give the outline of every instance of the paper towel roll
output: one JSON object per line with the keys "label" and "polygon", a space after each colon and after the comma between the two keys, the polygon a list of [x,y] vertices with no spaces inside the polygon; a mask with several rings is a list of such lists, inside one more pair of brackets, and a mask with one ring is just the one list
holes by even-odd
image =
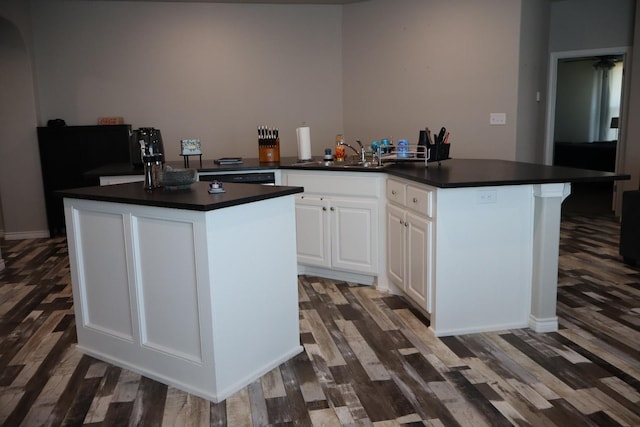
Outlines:
{"label": "paper towel roll", "polygon": [[298,160],[311,160],[312,158],[311,152],[310,129],[309,127],[300,127],[296,129],[298,146]]}

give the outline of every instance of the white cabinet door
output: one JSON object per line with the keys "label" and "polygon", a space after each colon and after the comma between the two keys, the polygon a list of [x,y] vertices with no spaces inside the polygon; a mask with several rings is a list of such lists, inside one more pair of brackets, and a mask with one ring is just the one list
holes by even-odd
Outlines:
{"label": "white cabinet door", "polygon": [[378,237],[377,233],[378,215],[377,205],[374,201],[353,199],[331,198],[330,202],[332,251],[332,267],[355,272],[370,273],[377,273],[377,257]]}
{"label": "white cabinet door", "polygon": [[404,287],[405,265],[405,211],[395,206],[387,204],[387,269],[389,279],[400,287]]}
{"label": "white cabinet door", "polygon": [[328,211],[329,203],[321,197],[301,195],[296,197],[295,213],[296,211],[296,226],[297,260],[301,264],[325,267],[331,267],[331,249],[329,231],[329,218]]}
{"label": "white cabinet door", "polygon": [[432,264],[431,260],[432,240],[432,222],[425,218],[407,212],[405,221],[406,227],[406,248],[407,252],[406,261],[406,273],[404,289],[407,294],[422,307],[431,313],[431,282]]}

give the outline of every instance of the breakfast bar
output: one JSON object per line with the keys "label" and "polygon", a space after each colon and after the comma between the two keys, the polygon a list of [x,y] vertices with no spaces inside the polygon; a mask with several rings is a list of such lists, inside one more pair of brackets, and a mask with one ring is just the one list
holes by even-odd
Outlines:
{"label": "breakfast bar", "polygon": [[[297,261],[298,272],[363,284],[374,284],[381,291],[406,295],[430,316],[430,328],[437,337],[505,329],[529,327],[538,332],[556,331],[558,327],[556,310],[559,240],[562,202],[571,193],[571,183],[580,183],[629,179],[628,175],[607,172],[493,159],[450,159],[440,162],[403,162],[364,167],[346,162],[297,161],[294,157],[275,163],[264,164],[248,159],[240,166],[219,168],[207,164],[198,171],[202,177],[209,173],[254,172],[275,171],[275,182],[304,188],[304,192],[296,195]],[[112,172],[105,168],[95,172],[108,179]]]}
{"label": "breakfast bar", "polygon": [[101,187],[89,187],[61,191],[64,201],[79,350],[85,353],[213,401],[219,402],[301,351],[298,318],[294,196],[302,188],[225,183],[223,193],[209,194],[207,182],[195,182],[190,189],[175,191],[160,189],[146,192],[140,182]]}

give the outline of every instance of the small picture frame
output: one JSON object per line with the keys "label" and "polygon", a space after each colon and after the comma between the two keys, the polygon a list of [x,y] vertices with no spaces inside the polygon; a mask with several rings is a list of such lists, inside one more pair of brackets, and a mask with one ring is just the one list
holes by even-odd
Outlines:
{"label": "small picture frame", "polygon": [[196,155],[202,155],[201,147],[201,143],[199,139],[182,139],[181,142],[181,155],[185,156]]}

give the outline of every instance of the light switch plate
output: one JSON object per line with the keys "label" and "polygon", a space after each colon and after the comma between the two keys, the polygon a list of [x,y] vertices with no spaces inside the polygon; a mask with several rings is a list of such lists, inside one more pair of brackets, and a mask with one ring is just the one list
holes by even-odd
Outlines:
{"label": "light switch plate", "polygon": [[490,125],[505,125],[506,123],[506,113],[490,113]]}

